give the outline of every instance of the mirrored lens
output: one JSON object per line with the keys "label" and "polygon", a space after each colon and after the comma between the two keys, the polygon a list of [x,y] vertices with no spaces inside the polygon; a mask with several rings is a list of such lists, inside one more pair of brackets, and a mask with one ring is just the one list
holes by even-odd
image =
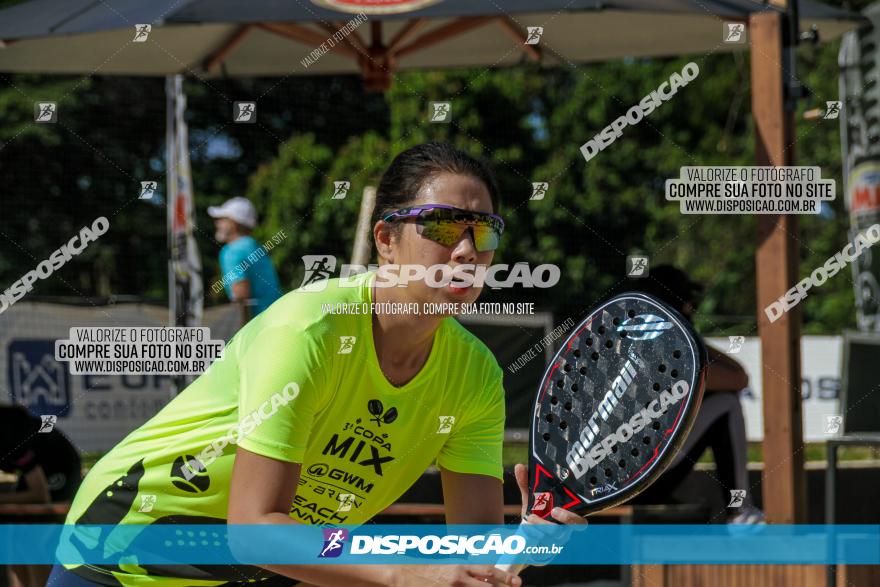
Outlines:
{"label": "mirrored lens", "polygon": [[427,220],[420,223],[422,227],[421,235],[445,246],[451,246],[458,242],[464,232],[468,229],[472,229],[474,244],[477,251],[482,252],[496,250],[500,242],[500,233],[493,227],[486,224],[465,224],[441,220]]}

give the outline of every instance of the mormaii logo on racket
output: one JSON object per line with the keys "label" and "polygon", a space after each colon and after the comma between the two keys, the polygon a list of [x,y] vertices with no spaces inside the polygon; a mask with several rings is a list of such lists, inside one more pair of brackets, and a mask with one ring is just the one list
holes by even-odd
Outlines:
{"label": "mormaii logo on racket", "polygon": [[660,394],[659,398],[652,401],[648,405],[619,426],[616,431],[607,436],[597,443],[587,453],[587,449],[580,441],[575,442],[571,450],[566,457],[567,464],[578,480],[590,470],[597,467],[599,463],[612,453],[616,445],[626,443],[654,420],[662,417],[669,407],[676,404],[689,393],[690,388],[687,382],[679,380],[672,386],[671,391],[663,390]]}
{"label": "mormaii logo on racket", "polygon": [[640,314],[626,320],[617,328],[618,332],[626,332],[631,339],[638,340],[652,340],[658,337],[664,332],[672,328],[673,324],[656,315],[650,314]]}
{"label": "mormaii logo on racket", "polygon": [[585,452],[593,442],[599,432],[599,424],[598,420],[601,416],[602,421],[607,421],[618,405],[621,397],[625,394],[636,375],[635,365],[645,368],[644,362],[637,356],[631,353],[629,357],[625,362],[618,375],[612,382],[611,387],[603,397],[598,406],[597,410],[593,413],[578,439],[574,444],[569,454]]}

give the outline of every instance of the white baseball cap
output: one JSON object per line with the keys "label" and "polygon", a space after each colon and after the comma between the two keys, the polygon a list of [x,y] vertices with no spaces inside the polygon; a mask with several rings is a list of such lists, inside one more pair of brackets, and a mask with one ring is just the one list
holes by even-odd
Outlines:
{"label": "white baseball cap", "polygon": [[208,209],[209,216],[216,218],[227,218],[249,228],[254,228],[257,223],[257,213],[255,208],[251,202],[246,198],[242,197],[235,197],[226,201],[220,206],[210,206]]}

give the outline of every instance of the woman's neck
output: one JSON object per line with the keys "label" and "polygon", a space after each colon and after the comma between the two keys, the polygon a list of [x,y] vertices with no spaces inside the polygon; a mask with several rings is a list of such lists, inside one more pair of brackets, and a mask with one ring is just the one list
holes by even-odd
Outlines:
{"label": "woman's neck", "polygon": [[[410,313],[374,313],[373,318],[373,336],[378,360],[387,378],[397,385],[401,385],[416,375],[425,364],[431,351],[434,335],[441,323],[443,317],[434,315],[426,316]],[[377,288],[373,285],[373,299],[375,304],[396,303],[406,303],[404,299],[397,299],[395,288]]]}

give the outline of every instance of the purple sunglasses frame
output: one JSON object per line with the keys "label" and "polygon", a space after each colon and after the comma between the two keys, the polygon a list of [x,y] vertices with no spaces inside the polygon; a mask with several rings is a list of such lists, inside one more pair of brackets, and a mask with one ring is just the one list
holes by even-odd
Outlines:
{"label": "purple sunglasses frame", "polygon": [[428,204],[421,206],[414,206],[402,208],[387,214],[383,217],[383,221],[388,222],[395,219],[414,218],[418,218],[424,212],[439,209],[452,210],[466,214],[491,218],[499,223],[499,237],[503,232],[504,226],[504,221],[499,215],[481,212],[477,212],[447,205],[437,204]]}

